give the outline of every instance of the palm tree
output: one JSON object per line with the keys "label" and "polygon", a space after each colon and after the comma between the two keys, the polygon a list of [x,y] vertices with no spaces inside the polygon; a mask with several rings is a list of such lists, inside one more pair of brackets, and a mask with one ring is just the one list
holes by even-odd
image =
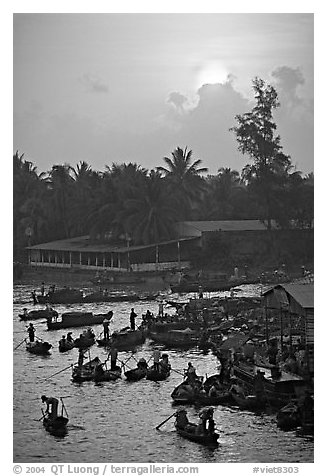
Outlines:
{"label": "palm tree", "polygon": [[72,171],[72,167],[68,164],[62,165],[54,165],[48,175],[47,181],[50,192],[50,199],[54,224],[55,236],[62,238],[66,238],[71,236],[71,221],[73,197],[73,186],[74,180],[71,175]]}
{"label": "palm tree", "polygon": [[144,178],[144,183],[142,187],[135,189],[133,196],[125,202],[123,211],[120,218],[124,224],[125,232],[132,236],[135,244],[147,244],[174,237],[174,225],[179,218],[176,200],[169,192],[159,172],[152,170],[148,176]]}
{"label": "palm tree", "polygon": [[182,216],[185,218],[189,217],[192,210],[201,199],[201,197],[205,189],[205,183],[200,174],[207,172],[208,169],[204,167],[199,168],[202,161],[199,158],[192,163],[192,150],[182,149],[178,147],[172,152],[172,158],[164,157],[167,168],[160,166],[156,168],[158,172],[163,173],[171,192],[175,197],[179,204],[179,208]]}

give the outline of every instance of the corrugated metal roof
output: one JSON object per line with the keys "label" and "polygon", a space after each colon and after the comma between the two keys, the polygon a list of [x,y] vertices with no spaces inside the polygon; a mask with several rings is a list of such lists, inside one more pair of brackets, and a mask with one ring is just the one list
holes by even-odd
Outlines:
{"label": "corrugated metal roof", "polygon": [[314,284],[282,284],[284,285],[279,284],[272,287],[262,294],[268,298],[268,295],[274,293],[275,289],[281,288],[285,290],[287,294],[289,294],[303,309],[314,308]]}
{"label": "corrugated metal roof", "polygon": [[[221,221],[190,221],[180,222],[181,225],[185,224],[186,225],[194,228],[202,232],[219,231],[258,231],[267,230],[267,226],[259,220],[223,220]],[[276,223],[272,221],[272,228],[276,228]]]}
{"label": "corrugated metal roof", "polygon": [[314,308],[314,284],[286,284],[281,286],[286,290],[286,292],[289,294],[300,304],[302,308],[306,309],[310,308]]}
{"label": "corrugated metal roof", "polygon": [[187,237],[155,243],[147,245],[131,246],[127,247],[127,246],[110,245],[109,243],[97,243],[93,241],[90,242],[89,236],[82,236],[63,240],[59,240],[40,244],[27,247],[27,249],[34,250],[62,251],[81,252],[121,252],[121,253],[149,248],[151,248],[157,245],[163,245],[196,239],[193,237]]}

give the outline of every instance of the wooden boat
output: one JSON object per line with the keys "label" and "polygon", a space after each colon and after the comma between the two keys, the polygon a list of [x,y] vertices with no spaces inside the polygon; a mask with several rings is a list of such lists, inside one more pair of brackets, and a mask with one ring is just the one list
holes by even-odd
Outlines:
{"label": "wooden boat", "polygon": [[263,380],[265,393],[268,402],[272,405],[280,408],[286,405],[291,400],[296,398],[296,391],[306,386],[305,380],[301,377],[292,373],[283,371],[277,372],[276,368],[272,366],[268,367],[253,365],[248,365],[240,363],[233,367],[235,377],[239,378],[245,385],[248,388],[252,391],[255,376],[258,370],[263,372],[264,376]]}
{"label": "wooden boat", "polygon": [[86,363],[81,366],[77,365],[73,367],[72,374],[72,380],[76,382],[79,382],[90,381],[94,379],[95,368],[99,365],[103,364],[102,363],[98,357],[95,357],[95,358]]}
{"label": "wooden boat", "polygon": [[247,284],[253,284],[259,280],[251,280],[241,279],[229,280],[224,274],[224,276],[211,279],[196,280],[190,279],[182,279],[180,283],[170,286],[173,293],[187,293],[194,292],[198,293],[201,287],[203,292],[227,291],[236,286]]}
{"label": "wooden boat", "polygon": [[242,395],[231,391],[230,395],[234,401],[240,409],[245,409],[254,411],[258,411],[266,407],[266,402],[258,399],[255,395]]}
{"label": "wooden boat", "polygon": [[211,387],[218,376],[217,375],[213,375],[206,380],[203,384],[201,378],[199,378],[198,388],[203,390],[201,391],[197,391],[186,381],[184,381],[175,388],[172,393],[171,396],[175,404],[190,404],[194,403],[205,406],[225,404],[231,402],[231,395],[229,390],[225,387],[220,390],[218,388],[216,396],[209,396],[208,393]]}
{"label": "wooden boat", "polygon": [[61,341],[59,341],[59,352],[65,352],[70,350],[75,347],[75,345],[74,341],[72,342],[66,340],[64,343]]}
{"label": "wooden boat", "polygon": [[74,341],[74,346],[79,349],[86,349],[94,345],[95,341],[95,335],[92,329],[88,329],[85,333],[81,334],[80,337],[76,338]]}
{"label": "wooden boat", "polygon": [[199,339],[199,332],[198,332],[187,327],[186,329],[180,330],[171,330],[167,332],[149,332],[148,334],[149,338],[158,343],[163,344],[168,347],[189,348],[197,346]]}
{"label": "wooden boat", "polygon": [[104,272],[95,276],[95,277],[90,280],[93,284],[100,285],[107,285],[128,284],[134,284],[143,283],[147,280],[145,278],[134,272],[118,272],[108,273]]}
{"label": "wooden boat", "polygon": [[29,311],[26,315],[24,314],[19,314],[20,319],[24,321],[34,320],[43,318],[46,319],[51,315],[49,310],[45,309],[41,309],[43,310],[33,310]]}
{"label": "wooden boat", "polygon": [[83,291],[75,289],[67,288],[62,288],[48,293],[45,295],[37,295],[37,301],[41,304],[51,303],[52,304],[61,304],[78,303],[83,301]]}
{"label": "wooden boat", "polygon": [[105,318],[109,320],[112,318],[112,312],[110,311],[105,314],[94,314],[91,312],[76,311],[72,312],[63,313],[60,318],[48,318],[47,323],[48,330],[55,330],[65,328],[86,326],[90,326],[103,323],[103,321]]}
{"label": "wooden boat", "polygon": [[171,367],[168,363],[168,366],[163,366],[159,363],[159,370],[156,370],[152,365],[148,370],[147,368],[146,378],[147,380],[156,381],[160,381],[164,380],[168,378],[170,374]]}
{"label": "wooden boat", "polygon": [[144,331],[140,329],[133,331],[129,328],[124,328],[117,332],[113,332],[109,340],[105,339],[98,339],[97,342],[99,346],[112,347],[116,348],[118,350],[129,350],[135,347],[144,343],[145,341],[145,336]]}
{"label": "wooden boat", "polygon": [[[117,366],[116,367],[115,369],[103,369],[103,366],[102,367],[98,366],[100,367],[96,367],[94,374],[94,381],[97,382],[111,381],[116,380],[121,377],[121,373],[122,373],[121,367]],[[102,369],[101,371],[98,370]]]}
{"label": "wooden boat", "polygon": [[194,403],[196,400],[196,395],[193,387],[185,381],[184,381],[176,387],[175,388],[171,394],[171,396],[175,404],[187,404]]}
{"label": "wooden boat", "polygon": [[144,361],[139,361],[136,368],[129,370],[128,370],[124,372],[125,376],[128,381],[137,381],[142,379],[146,377],[147,371],[148,366],[145,360]]}
{"label": "wooden boat", "polygon": [[50,350],[52,347],[51,343],[40,341],[37,341],[33,342],[27,342],[26,345],[26,350],[31,353],[39,355],[46,355],[50,354]]}
{"label": "wooden boat", "polygon": [[285,406],[279,410],[276,416],[278,429],[286,430],[291,430],[296,428],[301,425],[301,417],[297,403],[293,401],[289,403]]}
{"label": "wooden boat", "polygon": [[[63,397],[60,397],[61,403],[61,415],[58,415],[55,419],[50,418],[48,414],[45,414],[42,408],[43,418],[43,425],[47,431],[51,434],[55,436],[65,436],[67,432],[67,425],[69,421],[67,411],[64,405],[63,401]],[[66,418],[62,415],[65,410]]]}
{"label": "wooden boat", "polygon": [[67,426],[69,419],[63,416],[59,416],[54,419],[49,419],[51,418],[45,417],[43,420],[43,424],[46,430],[53,435],[58,436],[64,436],[67,432]]}
{"label": "wooden boat", "polygon": [[159,293],[147,293],[143,294],[131,292],[129,293],[105,293],[102,291],[95,292],[85,295],[81,290],[65,289],[62,290],[55,291],[44,296],[40,295],[36,296],[37,302],[40,304],[44,304],[48,303],[53,304],[68,304],[81,303],[79,304],[98,302],[117,302],[134,301],[155,299]]}
{"label": "wooden boat", "polygon": [[203,434],[204,433],[197,433],[198,425],[192,423],[188,423],[188,430],[179,428],[175,425],[176,431],[182,437],[194,442],[202,444],[207,445],[213,446],[218,444],[219,434],[215,432]]}

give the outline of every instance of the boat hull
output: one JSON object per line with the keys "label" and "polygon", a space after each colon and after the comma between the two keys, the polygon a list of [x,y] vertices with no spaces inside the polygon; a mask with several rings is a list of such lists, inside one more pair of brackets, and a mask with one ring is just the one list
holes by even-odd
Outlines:
{"label": "boat hull", "polygon": [[145,341],[145,333],[141,330],[132,331],[127,329],[126,331],[122,331],[112,334],[109,340],[101,339],[97,340],[98,346],[112,347],[116,348],[118,351],[129,350],[135,347],[144,343]]}
{"label": "boat hull", "polygon": [[194,427],[194,431],[186,431],[175,426],[176,430],[177,433],[184,438],[194,442],[199,443],[204,445],[215,446],[218,444],[219,435],[217,433],[203,434],[198,434],[196,433],[197,425],[193,424],[190,424],[190,427]]}
{"label": "boat hull", "polygon": [[61,320],[48,320],[47,324],[48,330],[54,330],[66,328],[79,327],[86,326],[88,327],[93,325],[102,324],[104,319],[109,317],[107,314],[101,314],[95,315],[91,313],[85,312],[87,313],[79,312],[71,312],[69,313],[65,313],[61,315]]}
{"label": "boat hull", "polygon": [[33,354],[40,355],[48,355],[50,354],[50,350],[52,347],[51,343],[45,342],[41,342],[43,343],[37,342],[28,342],[26,345],[26,350],[31,353]]}
{"label": "boat hull", "polygon": [[43,420],[43,424],[46,430],[50,433],[56,436],[64,436],[67,432],[67,426],[69,419],[62,416],[58,416],[53,420],[49,418],[45,417]]}

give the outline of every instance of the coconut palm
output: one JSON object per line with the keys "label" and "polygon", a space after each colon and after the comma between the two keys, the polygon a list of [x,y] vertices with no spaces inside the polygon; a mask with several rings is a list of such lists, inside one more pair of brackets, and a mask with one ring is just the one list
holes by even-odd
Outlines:
{"label": "coconut palm", "polygon": [[125,231],[132,237],[134,244],[146,244],[153,243],[174,237],[174,225],[179,219],[176,198],[171,195],[165,184],[165,182],[158,171],[152,170],[148,176],[144,178],[143,186],[135,189],[133,196],[125,202],[123,211],[120,217],[121,221],[124,223]]}
{"label": "coconut palm", "polygon": [[187,146],[184,150],[178,147],[172,152],[172,158],[164,157],[167,168],[160,166],[155,169],[163,174],[167,181],[167,184],[179,204],[179,209],[184,218],[188,218],[193,210],[196,208],[196,204],[200,202],[203,193],[205,189],[205,183],[200,174],[207,172],[208,169],[204,167],[199,167],[202,161],[199,158],[192,163],[192,150],[187,151]]}

